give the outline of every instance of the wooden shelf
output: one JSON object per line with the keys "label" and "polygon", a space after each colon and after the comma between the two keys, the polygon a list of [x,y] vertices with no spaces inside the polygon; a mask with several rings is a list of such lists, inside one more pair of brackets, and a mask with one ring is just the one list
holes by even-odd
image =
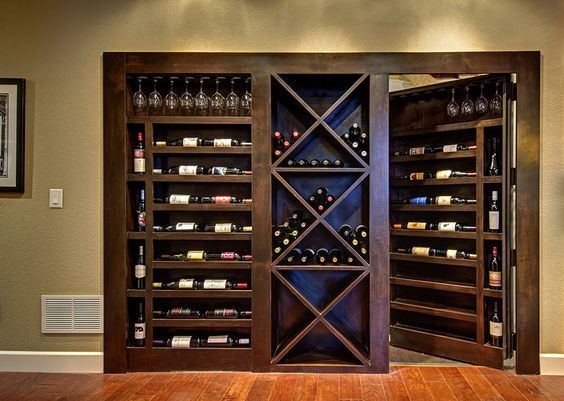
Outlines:
{"label": "wooden shelf", "polygon": [[454,283],[450,282],[434,281],[430,280],[409,278],[405,277],[396,276],[390,278],[390,283],[394,285],[398,285],[421,288],[425,288],[430,289],[444,291],[467,294],[476,294],[476,287],[464,284]]}
{"label": "wooden shelf", "polygon": [[484,240],[493,240],[502,241],[503,239],[503,234],[501,233],[484,232],[482,235]]}
{"label": "wooden shelf", "polygon": [[320,168],[306,167],[302,168],[298,167],[272,167],[273,170],[277,172],[290,173],[290,172],[303,173],[363,173],[369,169],[361,167],[355,168],[351,167],[333,168],[328,168],[318,167]]}
{"label": "wooden shelf", "polygon": [[245,232],[225,233],[199,232],[192,233],[180,232],[154,232],[152,237],[156,240],[202,240],[206,241],[210,240],[243,241],[250,241],[252,238],[252,233]]}
{"label": "wooden shelf", "polygon": [[153,298],[207,298],[211,299],[218,298],[216,299],[223,298],[231,299],[240,298],[251,298],[252,294],[252,290],[153,290]]}
{"label": "wooden shelf", "polygon": [[431,153],[419,155],[390,156],[390,163],[403,163],[407,162],[428,161],[451,159],[471,158],[475,158],[477,151],[475,150],[468,150],[464,151],[450,152],[445,153],[443,152]]}
{"label": "wooden shelf", "polygon": [[190,212],[188,211],[201,212],[224,212],[228,211],[241,212],[248,212],[252,211],[252,204],[171,204],[153,204],[153,211],[183,211]]}
{"label": "wooden shelf", "polygon": [[127,174],[126,179],[129,182],[144,182],[146,177],[146,175],[144,174],[133,174],[129,173],[131,174]]}
{"label": "wooden shelf", "polygon": [[401,236],[419,237],[440,238],[446,238],[469,239],[476,239],[476,232],[466,232],[456,231],[452,232],[448,231],[428,230],[399,229],[390,229],[390,235]]}
{"label": "wooden shelf", "polygon": [[128,231],[127,234],[127,239],[136,240],[144,240],[146,237],[146,232],[140,232]]}
{"label": "wooden shelf", "polygon": [[366,266],[337,265],[281,265],[272,267],[276,270],[309,270],[332,271],[364,271],[370,269],[370,267]]}
{"label": "wooden shelf", "polygon": [[252,117],[221,116],[127,116],[127,123],[136,124],[150,123],[153,124],[202,124],[211,125],[215,124],[220,125],[248,125],[252,124]]}
{"label": "wooden shelf", "polygon": [[146,291],[148,290],[142,289],[128,289],[126,290],[127,294],[127,297],[132,298],[144,298],[146,295]]}
{"label": "wooden shelf", "polygon": [[153,319],[153,327],[187,328],[247,328],[252,326],[252,319]]}
{"label": "wooden shelf", "polygon": [[417,212],[476,212],[476,205],[428,205],[406,204],[390,204],[390,210],[394,211]]}
{"label": "wooden shelf", "polygon": [[483,292],[484,297],[499,298],[503,298],[503,290],[498,290],[486,288],[485,289],[484,287]]}
{"label": "wooden shelf", "polygon": [[436,186],[459,185],[472,185],[477,183],[476,177],[459,177],[461,178],[437,179],[413,180],[406,180],[390,179],[390,185],[393,187],[422,186]]}
{"label": "wooden shelf", "polygon": [[482,179],[485,184],[502,184],[503,182],[503,177],[501,176],[484,176]]}
{"label": "wooden shelf", "polygon": [[183,175],[161,174],[153,175],[153,182],[198,182],[221,183],[252,183],[252,175],[223,175],[225,176],[217,175]]}
{"label": "wooden shelf", "polygon": [[398,298],[390,301],[390,308],[397,310],[401,310],[435,316],[465,321],[475,322],[477,317],[475,312],[467,309],[453,307],[431,302],[424,302],[407,299]]}
{"label": "wooden shelf", "polygon": [[230,262],[223,262],[219,261],[215,262],[197,262],[175,261],[153,261],[152,263],[153,269],[177,269],[181,270],[185,269],[189,270],[202,269],[206,270],[209,269],[221,269],[234,270],[238,269],[245,270],[251,269],[252,262],[242,262],[238,261]]}
{"label": "wooden shelf", "polygon": [[153,146],[152,154],[215,154],[219,155],[226,154],[231,154],[252,155],[252,146],[217,147],[208,146],[194,147],[170,146]]}
{"label": "wooden shelf", "polygon": [[429,263],[447,265],[469,267],[477,267],[477,260],[461,259],[451,259],[443,257],[439,257],[423,256],[407,254],[391,252],[390,255],[390,259],[393,260]]}
{"label": "wooden shelf", "polygon": [[502,118],[494,118],[492,119],[486,119],[475,121],[461,122],[439,125],[433,127],[412,129],[396,131],[393,131],[389,134],[392,138],[409,136],[426,135],[434,133],[444,133],[478,128],[479,127],[484,127],[501,126],[503,122]]}

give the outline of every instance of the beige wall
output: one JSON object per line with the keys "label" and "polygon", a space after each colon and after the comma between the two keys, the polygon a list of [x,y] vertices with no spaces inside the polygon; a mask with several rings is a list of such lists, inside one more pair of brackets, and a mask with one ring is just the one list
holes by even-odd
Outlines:
{"label": "beige wall", "polygon": [[[101,350],[101,336],[41,336],[40,331],[40,294],[61,294],[100,293],[102,289],[102,113],[101,55],[105,51],[189,51],[298,52],[539,50],[543,53],[542,122],[542,234],[541,239],[542,261],[541,293],[542,351],[564,353],[564,277],[560,251],[563,245],[564,209],[561,205],[564,194],[563,76],[563,2],[558,0],[540,2],[531,0],[472,1],[404,0],[357,1],[349,0],[178,0],[174,1],[70,0],[0,0],[0,77],[23,77],[28,79],[26,169],[26,194],[20,198],[0,197],[0,350]],[[48,210],[48,188],[64,188],[65,209]]]}

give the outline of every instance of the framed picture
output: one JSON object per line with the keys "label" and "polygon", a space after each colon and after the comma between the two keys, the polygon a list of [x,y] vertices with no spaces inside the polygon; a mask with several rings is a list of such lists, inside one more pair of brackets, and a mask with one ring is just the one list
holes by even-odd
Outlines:
{"label": "framed picture", "polygon": [[0,192],[24,192],[24,124],[25,120],[24,116],[25,98],[25,79],[0,78]]}

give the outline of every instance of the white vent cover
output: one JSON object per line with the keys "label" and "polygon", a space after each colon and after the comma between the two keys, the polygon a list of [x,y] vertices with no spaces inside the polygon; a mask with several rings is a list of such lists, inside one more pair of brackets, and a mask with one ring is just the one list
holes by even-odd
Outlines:
{"label": "white vent cover", "polygon": [[41,295],[42,311],[42,333],[103,333],[103,304],[101,295]]}

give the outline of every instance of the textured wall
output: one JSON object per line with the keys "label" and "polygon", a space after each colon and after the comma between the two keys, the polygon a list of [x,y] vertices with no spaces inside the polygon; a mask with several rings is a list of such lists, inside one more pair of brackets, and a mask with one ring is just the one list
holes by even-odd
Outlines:
{"label": "textured wall", "polygon": [[[0,77],[25,77],[28,81],[26,149],[26,192],[22,198],[0,196],[0,270],[2,285],[0,296],[0,350],[101,350],[101,336],[41,336],[40,331],[40,294],[100,293],[102,289],[102,103],[101,55],[105,51],[184,51],[299,52],[540,50],[543,55],[542,119],[541,314],[543,352],[564,352],[564,298],[560,295],[564,282],[559,251],[563,244],[564,210],[560,204],[564,196],[563,75],[563,3],[559,0],[539,2],[531,0],[470,1],[316,0],[174,0],[133,1],[85,0],[0,0]],[[65,208],[61,210],[48,209],[48,188],[64,188]]]}

